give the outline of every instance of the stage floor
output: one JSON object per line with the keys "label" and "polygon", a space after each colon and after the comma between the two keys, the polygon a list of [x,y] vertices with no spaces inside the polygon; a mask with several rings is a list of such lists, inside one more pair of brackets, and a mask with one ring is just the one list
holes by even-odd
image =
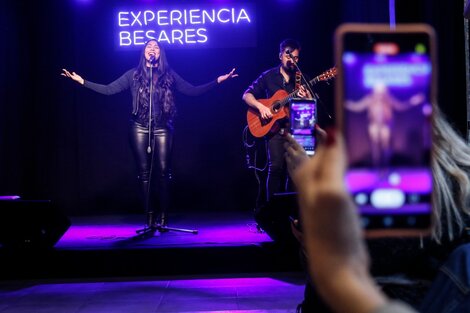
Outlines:
{"label": "stage floor", "polygon": [[305,282],[305,275],[298,263],[298,250],[279,247],[266,233],[258,231],[251,212],[187,212],[169,214],[169,227],[197,230],[197,234],[175,231],[160,233],[147,237],[140,236],[135,232],[144,226],[145,215],[120,215],[69,217],[71,225],[52,249],[38,250],[0,250],[3,265],[0,270],[0,312],[30,312],[91,312],[95,313],[114,312],[186,312],[293,313],[297,305],[302,301]]}
{"label": "stage floor", "polygon": [[286,245],[274,240],[266,233],[258,230],[252,212],[179,212],[169,214],[169,227],[188,230],[197,230],[197,234],[172,230],[162,233],[158,232],[142,235],[136,232],[145,226],[145,215],[117,215],[70,217],[71,225],[52,248],[38,249],[0,249],[0,256],[6,266],[0,268],[0,278],[13,279],[46,278],[112,277],[121,276],[125,277],[136,276],[231,274],[265,272],[294,272],[300,270],[299,257],[297,243]]}
{"label": "stage floor", "polygon": [[145,215],[113,215],[103,216],[69,217],[71,224],[69,228],[55,245],[56,249],[91,249],[138,248],[186,247],[233,246],[260,244],[272,242],[271,238],[265,233],[258,230],[251,212],[187,212],[169,214],[169,227],[188,230],[197,230],[197,234],[172,230],[164,233],[156,232],[151,236],[140,236],[135,232],[145,226]]}
{"label": "stage floor", "polygon": [[57,312],[62,313],[129,313],[134,312],[143,313],[152,312],[195,313],[199,312],[214,313],[294,313],[297,305],[302,301],[305,283],[305,279],[303,273],[260,273],[246,275],[240,274],[236,276],[174,277],[140,277],[85,280],[36,280],[0,282],[0,312],[5,313]]}

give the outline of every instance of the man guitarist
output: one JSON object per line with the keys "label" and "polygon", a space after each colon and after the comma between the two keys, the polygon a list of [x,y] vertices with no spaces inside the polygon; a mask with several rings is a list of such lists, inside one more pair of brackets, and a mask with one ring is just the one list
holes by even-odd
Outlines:
{"label": "man guitarist", "polygon": [[[284,90],[289,94],[298,89],[295,96],[301,98],[311,98],[311,94],[302,85],[300,81],[300,73],[296,73],[296,67],[295,65],[298,61],[301,48],[300,44],[294,39],[286,39],[280,43],[279,57],[280,61],[280,65],[263,72],[247,89],[244,93],[242,99],[247,103],[251,110],[259,111],[259,117],[262,121],[267,123],[274,118],[272,109],[259,101],[259,99],[271,98],[278,90]],[[287,128],[288,118],[283,118],[275,122],[268,133],[264,138],[267,142],[268,150],[267,158],[268,162],[268,175],[266,181],[266,189],[265,196],[260,199],[260,203],[257,203],[257,210],[269,201],[273,194],[285,191],[288,176],[284,156],[285,150],[284,145]]]}

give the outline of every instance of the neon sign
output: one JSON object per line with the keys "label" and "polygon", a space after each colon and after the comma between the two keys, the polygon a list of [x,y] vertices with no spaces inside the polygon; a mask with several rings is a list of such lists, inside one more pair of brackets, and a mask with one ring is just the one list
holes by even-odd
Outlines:
{"label": "neon sign", "polygon": [[254,10],[248,6],[241,7],[193,8],[162,8],[127,10],[119,10],[116,14],[116,44],[121,49],[130,49],[142,46],[148,39],[155,39],[166,44],[167,46],[184,48],[185,47],[244,47],[256,45],[256,32]]}
{"label": "neon sign", "polygon": [[424,83],[430,78],[431,72],[431,65],[428,59],[421,62],[405,62],[405,61],[387,64],[365,63],[363,70],[363,85],[368,88],[373,88],[380,81],[388,86],[403,87],[413,86],[413,84]]}

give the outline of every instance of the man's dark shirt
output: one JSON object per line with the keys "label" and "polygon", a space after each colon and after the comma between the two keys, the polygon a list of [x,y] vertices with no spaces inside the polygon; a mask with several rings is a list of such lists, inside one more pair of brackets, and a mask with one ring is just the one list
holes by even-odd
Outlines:
{"label": "man's dark shirt", "polygon": [[273,94],[277,91],[282,89],[290,93],[295,90],[295,76],[290,77],[288,84],[284,78],[280,71],[280,65],[264,72],[249,86],[245,92],[253,94],[256,99],[266,99],[271,98]]}

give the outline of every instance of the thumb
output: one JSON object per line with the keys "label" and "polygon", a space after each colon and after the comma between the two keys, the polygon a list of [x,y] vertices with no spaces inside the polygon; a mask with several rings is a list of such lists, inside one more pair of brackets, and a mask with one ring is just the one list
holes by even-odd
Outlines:
{"label": "thumb", "polygon": [[344,184],[344,176],[347,165],[347,160],[343,136],[338,130],[334,128],[327,129],[325,142],[320,146],[318,156],[322,160],[317,160],[322,166],[318,168],[319,179],[323,180],[327,180],[340,186]]}

